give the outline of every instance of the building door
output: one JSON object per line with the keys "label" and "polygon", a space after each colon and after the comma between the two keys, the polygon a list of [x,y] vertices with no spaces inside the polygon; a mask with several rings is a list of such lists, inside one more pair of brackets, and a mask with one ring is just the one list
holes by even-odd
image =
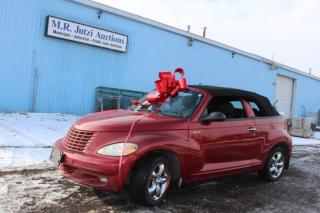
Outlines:
{"label": "building door", "polygon": [[294,79],[279,75],[278,75],[276,79],[276,86],[275,95],[276,103],[275,105],[277,109],[283,116],[283,117],[288,118],[292,117],[293,99],[294,83]]}

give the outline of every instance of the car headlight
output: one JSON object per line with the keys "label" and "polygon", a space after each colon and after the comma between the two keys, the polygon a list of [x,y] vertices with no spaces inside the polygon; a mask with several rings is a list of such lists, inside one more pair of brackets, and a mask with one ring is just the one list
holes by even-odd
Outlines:
{"label": "car headlight", "polygon": [[97,152],[99,154],[109,156],[119,156],[123,155],[124,156],[129,155],[133,153],[138,149],[138,145],[131,143],[113,143],[115,144],[108,145],[99,149]]}

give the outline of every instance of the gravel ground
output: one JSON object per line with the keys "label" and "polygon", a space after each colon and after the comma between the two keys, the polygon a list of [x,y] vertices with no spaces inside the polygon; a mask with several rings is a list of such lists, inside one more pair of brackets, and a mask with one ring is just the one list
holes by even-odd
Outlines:
{"label": "gravel ground", "polygon": [[165,201],[157,207],[142,207],[136,204],[124,193],[120,194],[99,193],[98,195],[91,189],[70,182],[61,176],[55,168],[41,168],[43,169],[30,168],[26,170],[16,171],[0,172],[0,212],[78,212],[152,212],[302,212],[306,213],[311,212],[317,213],[320,212],[320,146],[295,146],[290,168],[279,181],[272,183],[263,182],[256,174],[247,174],[230,177],[200,185],[184,188],[178,191],[170,193]]}

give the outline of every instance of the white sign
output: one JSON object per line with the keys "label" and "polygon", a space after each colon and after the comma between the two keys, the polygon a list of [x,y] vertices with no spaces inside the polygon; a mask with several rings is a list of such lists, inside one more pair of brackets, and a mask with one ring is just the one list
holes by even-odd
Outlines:
{"label": "white sign", "polygon": [[72,41],[78,42],[100,47],[114,50],[123,52],[127,52],[127,48],[128,36],[104,30],[70,21],[50,16],[49,15],[47,19],[46,34],[47,36],[59,38]]}

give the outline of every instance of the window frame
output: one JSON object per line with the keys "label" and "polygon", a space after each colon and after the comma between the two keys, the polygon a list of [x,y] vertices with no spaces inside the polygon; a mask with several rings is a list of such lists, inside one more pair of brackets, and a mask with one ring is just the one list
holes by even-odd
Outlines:
{"label": "window frame", "polygon": [[202,114],[201,112],[200,121],[201,123],[201,120],[204,116],[205,110],[206,110],[208,105],[210,104],[213,99],[217,97],[226,98],[226,99],[230,98],[230,102],[235,101],[240,101],[241,104],[243,108],[244,112],[246,116],[247,117],[235,118],[226,118],[226,121],[246,120],[251,119],[255,117],[255,115],[250,105],[249,104],[248,100],[244,98],[235,96],[211,96],[211,97],[207,104],[204,108]]}
{"label": "window frame", "polygon": [[[262,118],[275,117],[273,116],[268,116],[265,111],[263,107],[261,107],[261,106],[256,100],[252,99],[248,100],[247,101],[247,102],[253,113],[255,118]],[[250,102],[252,102],[260,109],[259,111],[264,115],[260,116],[257,116],[254,112],[253,108],[251,107]]]}

